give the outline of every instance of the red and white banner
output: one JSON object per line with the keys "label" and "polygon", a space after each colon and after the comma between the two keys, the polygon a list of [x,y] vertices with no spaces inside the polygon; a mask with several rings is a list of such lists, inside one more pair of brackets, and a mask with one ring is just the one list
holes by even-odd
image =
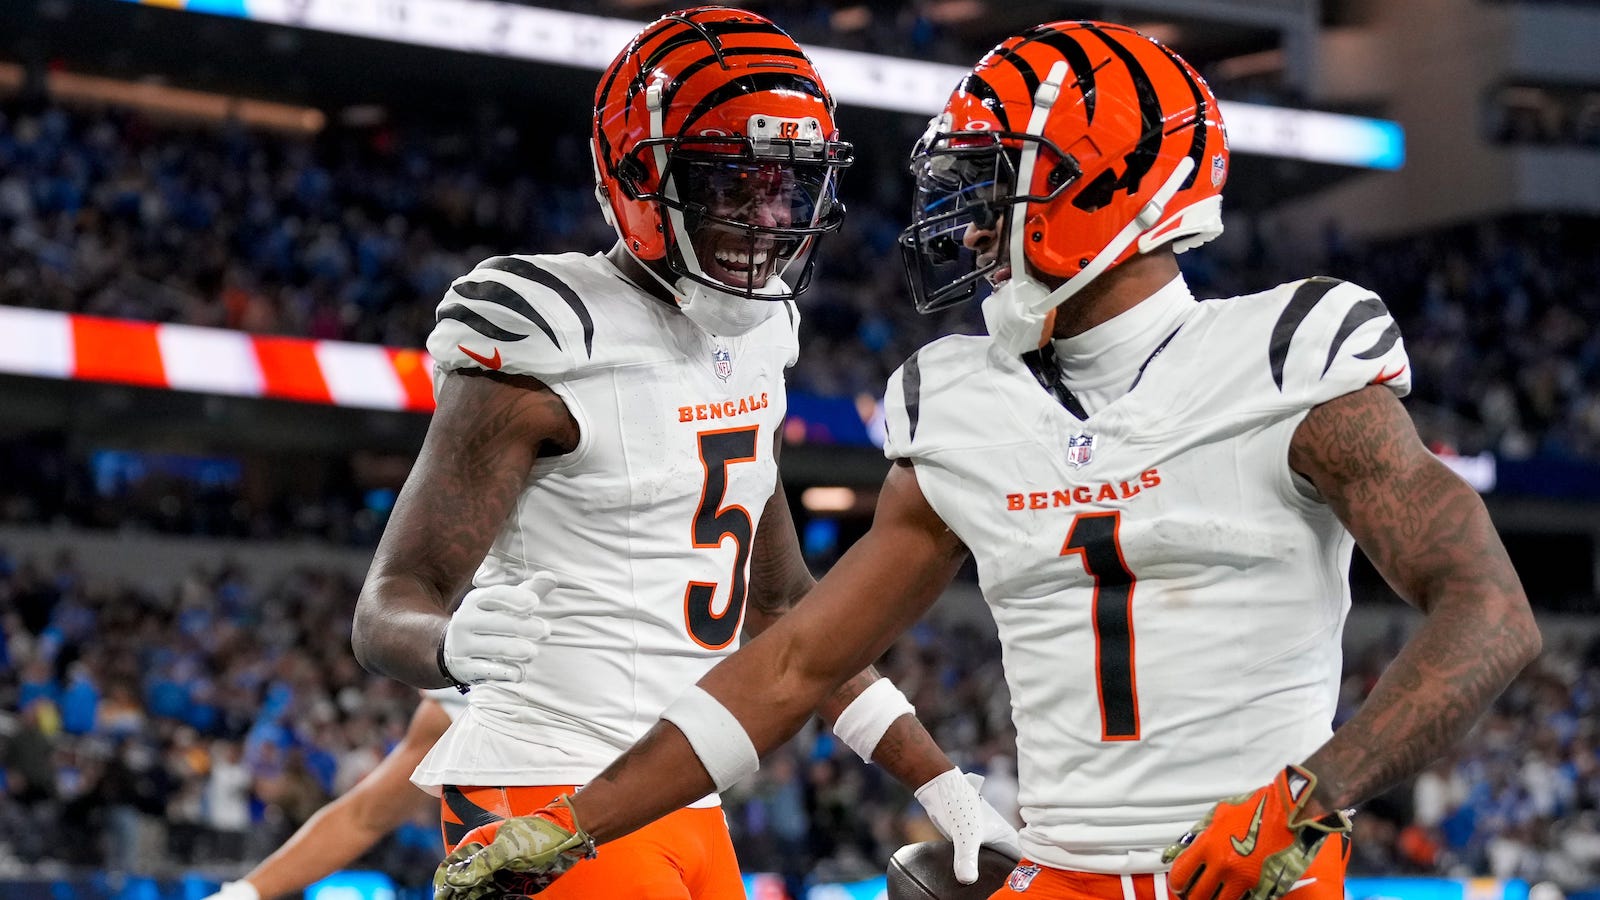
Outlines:
{"label": "red and white banner", "polygon": [[64,379],[101,381],[236,396],[282,399],[372,409],[432,412],[432,362],[425,351],[348,342],[254,335],[229,330],[96,317],[0,306],[0,372]]}

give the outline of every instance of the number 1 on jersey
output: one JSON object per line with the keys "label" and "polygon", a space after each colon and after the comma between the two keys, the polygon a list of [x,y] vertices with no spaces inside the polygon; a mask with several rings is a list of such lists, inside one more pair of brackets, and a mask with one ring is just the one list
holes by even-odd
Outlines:
{"label": "number 1 on jersey", "polygon": [[1061,552],[1061,556],[1080,555],[1086,570],[1095,582],[1092,604],[1095,636],[1096,678],[1101,710],[1103,741],[1135,741],[1141,736],[1134,671],[1134,640],[1131,616],[1131,605],[1136,579],[1126,565],[1119,542],[1120,513],[1116,511],[1082,513],[1075,517]]}
{"label": "number 1 on jersey", "polygon": [[735,543],[735,559],[727,606],[720,615],[711,611],[718,585],[713,582],[689,582],[685,595],[685,613],[687,629],[696,642],[709,649],[721,649],[732,641],[739,628],[747,592],[746,571],[752,546],[753,522],[748,510],[736,504],[722,508],[728,485],[727,469],[730,464],[756,461],[757,426],[701,432],[697,435],[699,455],[705,474],[701,497],[692,526],[692,543],[695,548],[712,549],[720,547],[725,539],[731,537]]}

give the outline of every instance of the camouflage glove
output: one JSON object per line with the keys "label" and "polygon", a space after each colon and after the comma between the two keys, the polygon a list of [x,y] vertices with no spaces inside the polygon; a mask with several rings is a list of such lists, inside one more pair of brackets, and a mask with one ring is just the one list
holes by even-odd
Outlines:
{"label": "camouflage glove", "polygon": [[1253,792],[1221,800],[1190,831],[1163,853],[1163,861],[1171,864],[1167,882],[1181,900],[1275,900],[1290,891],[1315,858],[1326,837],[1348,832],[1352,826],[1346,812],[1338,811],[1310,820],[1303,815],[1316,784],[1316,776],[1301,767],[1290,765],[1272,783]]}
{"label": "camouflage glove", "polygon": [[594,841],[576,822],[568,795],[564,795],[531,815],[511,818],[501,823],[492,842],[486,846],[474,842],[457,848],[439,865],[434,877],[434,900],[478,900],[539,893],[579,861],[596,855]]}

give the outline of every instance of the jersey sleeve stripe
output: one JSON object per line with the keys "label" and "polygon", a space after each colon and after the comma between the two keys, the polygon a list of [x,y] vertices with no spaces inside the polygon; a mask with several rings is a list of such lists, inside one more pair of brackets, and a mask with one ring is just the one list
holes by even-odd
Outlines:
{"label": "jersey sleeve stripe", "polygon": [[1343,282],[1337,279],[1315,276],[1305,281],[1297,288],[1275,324],[1271,336],[1269,351],[1269,366],[1275,384],[1281,392],[1283,388],[1283,372],[1293,337],[1310,312],[1325,295]]}
{"label": "jersey sleeve stripe", "polygon": [[549,323],[527,300],[513,288],[495,281],[457,283],[452,288],[453,293],[466,299],[492,303],[502,306],[523,317],[543,331],[555,346],[560,348],[561,344]]}
{"label": "jersey sleeve stripe", "polygon": [[554,292],[570,307],[582,326],[586,355],[592,358],[593,341],[595,328],[593,318],[579,295],[566,283],[545,269],[529,261],[512,257],[495,257],[477,267],[501,271],[536,283]]}
{"label": "jersey sleeve stripe", "polygon": [[1360,301],[1348,310],[1337,331],[1329,348],[1322,374],[1326,375],[1336,359],[1339,351],[1350,335],[1362,325],[1373,319],[1390,315],[1385,306],[1377,297],[1369,297]]}
{"label": "jersey sleeve stripe", "polygon": [[919,351],[907,359],[902,371],[902,387],[904,403],[908,421],[908,444],[914,441],[919,421],[921,384]]}
{"label": "jersey sleeve stripe", "polygon": [[498,341],[511,342],[524,340],[528,335],[503,329],[459,302],[440,307],[435,320],[453,319],[461,322],[484,336]]}
{"label": "jersey sleeve stripe", "polygon": [[1385,354],[1399,341],[1401,334],[1398,324],[1391,321],[1388,327],[1379,336],[1373,345],[1366,350],[1356,354],[1356,358],[1367,360],[1377,359]]}

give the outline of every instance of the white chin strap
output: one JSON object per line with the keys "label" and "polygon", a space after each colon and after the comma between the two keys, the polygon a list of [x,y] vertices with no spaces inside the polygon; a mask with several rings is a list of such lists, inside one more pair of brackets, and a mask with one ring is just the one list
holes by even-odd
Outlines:
{"label": "white chin strap", "polygon": [[[1083,269],[1052,291],[1026,272],[1025,242],[1027,201],[1019,199],[1011,205],[1008,256],[1012,270],[1010,277],[981,304],[986,326],[995,344],[1011,356],[1038,350],[1045,339],[1043,328],[1047,314],[1103,273],[1140,235],[1160,222],[1166,206],[1195,167],[1192,159],[1184,156],[1153,197]],[[1035,104],[1026,133],[1035,136],[1041,135],[1049,112],[1055,102],[1068,69],[1065,62],[1057,62],[1035,93]],[[1039,142],[1027,141],[1021,153],[1018,168],[1018,180],[1030,177],[1037,159]]]}
{"label": "white chin strap", "polygon": [[[1010,278],[984,300],[982,308],[986,326],[995,343],[1012,356],[1037,350],[1045,339],[1042,330],[1048,313],[1081,290],[1106,270],[1139,235],[1153,227],[1160,221],[1166,205],[1176,193],[1195,166],[1190,158],[1184,156],[1156,194],[1081,271],[1053,290],[1028,275],[1020,244],[1024,227],[1014,223],[1011,230],[1016,237],[1011,252],[1013,270]],[[1024,202],[1013,205],[1013,215],[1020,215]]]}

